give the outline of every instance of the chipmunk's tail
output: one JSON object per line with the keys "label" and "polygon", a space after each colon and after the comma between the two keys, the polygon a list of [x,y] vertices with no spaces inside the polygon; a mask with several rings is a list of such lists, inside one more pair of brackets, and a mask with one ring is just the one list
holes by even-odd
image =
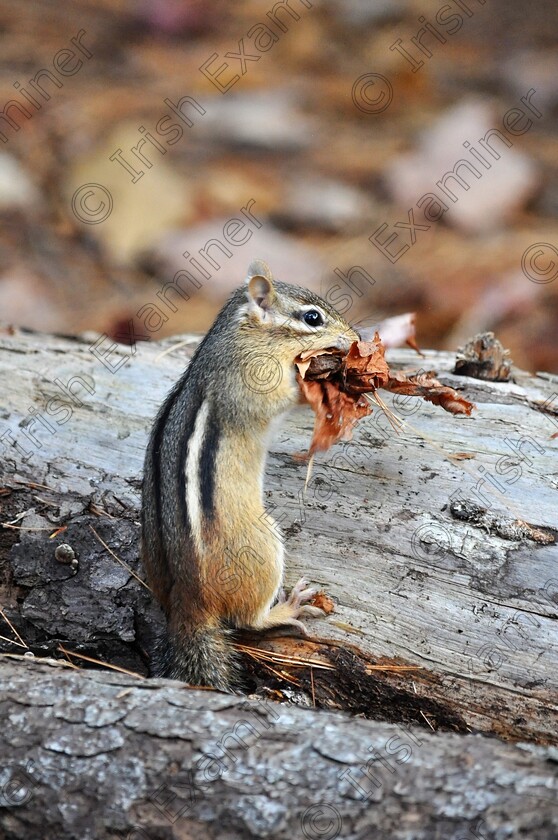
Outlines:
{"label": "chipmunk's tail", "polygon": [[209,686],[222,691],[231,692],[234,685],[239,682],[239,672],[234,649],[231,642],[231,632],[218,624],[197,626],[190,631],[183,627],[178,631],[169,629],[169,635],[159,646],[155,659],[152,675],[180,680],[195,686]]}

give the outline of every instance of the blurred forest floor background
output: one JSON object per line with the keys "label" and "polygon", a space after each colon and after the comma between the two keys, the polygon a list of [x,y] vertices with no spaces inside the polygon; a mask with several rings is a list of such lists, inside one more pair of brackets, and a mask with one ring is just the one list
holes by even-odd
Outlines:
{"label": "blurred forest floor background", "polygon": [[[353,323],[368,325],[385,316],[416,310],[418,343],[424,347],[455,349],[479,330],[494,330],[517,364],[528,369],[558,371],[557,315],[558,311],[558,7],[543,0],[452,0],[445,2],[393,0],[290,0],[290,5],[250,0],[228,4],[221,0],[90,0],[27,2],[3,0],[0,9],[0,322],[69,335],[92,329],[125,342],[133,319],[135,334],[154,337],[206,329],[230,290],[241,283],[251,258],[265,258],[278,278],[314,288],[337,305]],[[456,197],[453,201],[436,184],[462,158],[475,167],[458,170],[467,184],[446,183]],[[427,193],[446,199],[447,211],[431,202],[428,222],[417,203]],[[156,293],[180,274],[188,294]]]}

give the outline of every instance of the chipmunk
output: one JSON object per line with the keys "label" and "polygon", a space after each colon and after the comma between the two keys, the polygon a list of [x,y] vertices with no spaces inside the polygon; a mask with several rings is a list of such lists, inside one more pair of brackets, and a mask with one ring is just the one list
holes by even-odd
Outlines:
{"label": "chipmunk", "polygon": [[307,604],[316,592],[302,578],[287,600],[282,593],[284,543],[263,504],[263,477],[272,423],[300,401],[294,362],[301,350],[335,348],[347,350],[358,335],[334,308],[309,290],[274,280],[268,266],[261,260],[252,261],[245,284],[233,293],[198,347],[188,367],[163,404],[154,423],[145,459],[142,510],[142,558],[151,589],[166,613],[168,638],[153,669],[154,674],[230,692],[239,676],[230,635],[235,628],[263,629],[290,624],[306,631],[299,619],[304,614],[323,615],[322,611]]}

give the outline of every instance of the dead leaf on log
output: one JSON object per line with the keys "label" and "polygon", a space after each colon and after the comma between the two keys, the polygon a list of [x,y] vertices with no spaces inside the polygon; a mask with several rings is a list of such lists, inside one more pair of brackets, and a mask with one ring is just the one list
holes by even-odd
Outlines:
{"label": "dead leaf on log", "polygon": [[354,341],[345,355],[337,349],[328,349],[316,351],[305,351],[296,358],[297,378],[303,399],[310,404],[316,415],[314,430],[309,452],[310,457],[317,451],[324,451],[340,440],[350,440],[353,429],[358,420],[372,412],[365,394],[373,394],[380,388],[399,394],[421,397],[451,413],[470,415],[474,405],[461,396],[451,387],[442,385],[434,376],[434,372],[420,373],[408,376],[401,372],[391,372],[385,358],[385,348],[377,331],[372,341]]}
{"label": "dead leaf on log", "polygon": [[328,615],[334,612],[335,606],[334,602],[324,591],[320,591],[313,597],[310,603],[311,605],[320,609],[327,615]]}
{"label": "dead leaf on log", "polygon": [[450,413],[470,415],[474,405],[462,397],[451,387],[442,385],[439,381],[434,378],[434,372],[429,372],[407,377],[403,373],[397,372],[391,376],[385,389],[399,394],[419,396],[427,401],[440,406]]}

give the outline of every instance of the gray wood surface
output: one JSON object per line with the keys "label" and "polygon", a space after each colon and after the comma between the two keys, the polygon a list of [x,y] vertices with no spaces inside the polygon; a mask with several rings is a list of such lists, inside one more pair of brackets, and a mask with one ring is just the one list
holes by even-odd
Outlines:
{"label": "gray wood surface", "polygon": [[437,734],[394,725],[207,692],[187,690],[179,683],[136,679],[121,674],[78,672],[60,665],[4,660],[0,676],[0,713],[2,717],[0,780],[0,833],[10,840],[102,840],[106,838],[200,840],[303,840],[417,840],[506,840],[511,837],[551,840],[558,830],[556,748],[507,744],[478,735]]}
{"label": "gray wood surface", "polygon": [[[435,370],[442,382],[459,388],[479,406],[471,418],[455,417],[419,399],[382,396],[407,425],[397,434],[379,408],[359,425],[353,439],[315,457],[312,477],[304,494],[306,467],[292,458],[309,447],[314,416],[307,407],[294,411],[272,441],[266,480],[267,504],[286,534],[288,585],[304,574],[333,598],[337,609],[329,618],[307,623],[314,637],[356,647],[364,663],[392,657],[423,670],[384,678],[407,693],[434,700],[462,721],[461,730],[480,730],[511,739],[555,743],[558,739],[556,692],[558,677],[558,548],[552,540],[558,530],[558,439],[558,378],[514,372],[514,383],[492,383],[451,375],[454,354],[427,352],[425,360],[408,350],[387,353],[394,368]],[[17,526],[0,530],[3,548],[0,603],[35,653],[54,653],[60,641],[68,647],[145,673],[147,651],[160,620],[148,594],[97,540],[89,525],[140,575],[138,564],[138,510],[143,454],[150,423],[166,392],[185,366],[196,341],[160,358],[161,351],[176,342],[111,348],[109,338],[92,351],[97,336],[77,340],[22,332],[0,335],[0,437],[2,522]],[[53,558],[59,543],[70,543],[79,561],[77,573]],[[26,437],[24,427],[31,408],[49,420],[54,431],[36,422]],[[443,728],[443,713],[427,716],[435,728]],[[64,388],[74,376],[76,397],[64,396]],[[488,511],[475,519],[472,502]],[[50,538],[58,526],[68,526],[62,534]],[[1,635],[13,637],[2,621]],[[1,641],[4,650],[22,651]]]}

